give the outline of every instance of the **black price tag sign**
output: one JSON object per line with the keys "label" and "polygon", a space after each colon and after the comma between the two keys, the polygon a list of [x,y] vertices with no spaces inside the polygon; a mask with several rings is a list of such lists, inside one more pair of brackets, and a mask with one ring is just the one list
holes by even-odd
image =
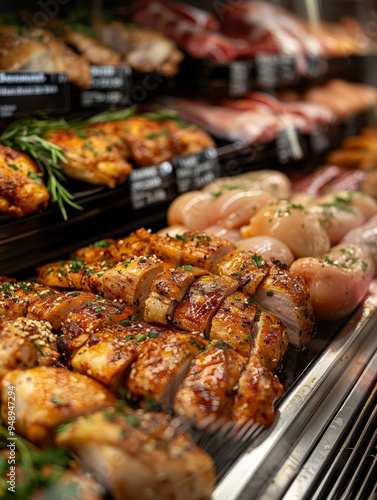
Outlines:
{"label": "black price tag sign", "polygon": [[316,56],[312,55],[308,55],[306,58],[307,65],[306,66],[306,76],[310,78],[317,78],[323,75],[325,72],[327,68],[327,63],[323,58]]}
{"label": "black price tag sign", "polygon": [[286,164],[292,161],[297,161],[303,158],[302,138],[301,134],[297,129],[289,129],[283,130],[278,133],[276,138],[277,152],[278,159],[281,164]]}
{"label": "black price tag sign", "polygon": [[210,147],[199,153],[179,156],[175,157],[174,161],[177,184],[179,194],[192,190],[196,190],[201,188],[207,184],[220,176],[220,168],[217,151],[214,147]]}
{"label": "black price tag sign", "polygon": [[0,118],[9,118],[21,114],[30,112],[43,111],[47,113],[64,113],[69,111],[70,107],[70,90],[65,73],[49,73],[37,72],[33,73],[21,72],[10,72],[0,71]]}
{"label": "black price tag sign", "polygon": [[81,90],[80,99],[80,103],[82,107],[91,107],[109,105],[124,105],[129,103],[131,68],[128,66],[117,67],[111,66],[90,66],[91,81],[90,88]]}
{"label": "black price tag sign", "polygon": [[295,82],[297,78],[296,67],[296,63],[295,58],[281,54],[276,56],[276,63],[278,68],[277,71],[279,83],[283,84],[287,84]]}
{"label": "black price tag sign", "polygon": [[258,53],[255,59],[256,64],[256,68],[257,80],[258,84],[264,87],[272,87],[276,86],[279,78],[278,71],[278,66],[276,63],[276,59],[274,55],[270,54]]}
{"label": "black price tag sign", "polygon": [[134,210],[139,210],[154,205],[156,205],[173,200],[176,195],[176,188],[173,167],[170,162],[164,162],[159,165],[141,168],[132,170],[130,177],[130,190],[132,206]]}
{"label": "black price tag sign", "polygon": [[249,91],[249,82],[251,69],[250,64],[243,61],[235,61],[230,64],[229,71],[229,96],[232,98],[243,96]]}
{"label": "black price tag sign", "polygon": [[327,131],[322,127],[317,127],[310,133],[310,145],[313,152],[317,154],[320,154],[329,149],[330,145],[330,140]]}

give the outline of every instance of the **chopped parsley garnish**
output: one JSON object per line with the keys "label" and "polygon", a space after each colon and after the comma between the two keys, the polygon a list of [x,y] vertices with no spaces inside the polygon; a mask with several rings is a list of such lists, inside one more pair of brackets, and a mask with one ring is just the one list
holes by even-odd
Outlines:
{"label": "chopped parsley garnish", "polygon": [[259,269],[260,266],[261,268],[262,262],[262,257],[256,254],[255,253],[252,257],[252,259]]}
{"label": "chopped parsley garnish", "polygon": [[6,297],[15,295],[14,294],[14,291],[10,288],[14,286],[13,285],[12,283],[4,283],[1,288],[2,288],[2,291]]}
{"label": "chopped parsley garnish", "polygon": [[103,312],[101,311],[106,310],[106,308],[104,307],[97,307],[95,310],[96,313]]}
{"label": "chopped parsley garnish", "polygon": [[194,339],[190,339],[190,341],[191,345],[192,345],[200,350],[201,352],[205,350],[205,346],[204,346],[199,343]]}
{"label": "chopped parsley garnish", "polygon": [[299,330],[298,332],[298,336],[301,337],[302,333],[302,330]]}
{"label": "chopped parsley garnish", "polygon": [[82,270],[85,264],[87,264],[83,261],[77,260],[72,260],[71,264],[70,265],[72,272],[77,273]]}
{"label": "chopped parsley garnish", "polygon": [[93,302],[91,301],[87,301],[86,304],[88,307],[92,306]]}
{"label": "chopped parsley garnish", "polygon": [[89,136],[86,133],[80,130],[78,130],[77,132],[77,136],[80,138],[85,139]]}
{"label": "chopped parsley garnish", "polygon": [[235,296],[234,299],[236,301],[241,301],[241,298],[237,296]]}
{"label": "chopped parsley garnish", "polygon": [[68,271],[61,268],[58,268],[57,271],[59,273],[63,275],[64,275],[68,273]]}
{"label": "chopped parsley garnish", "polygon": [[176,234],[176,239],[180,240],[181,241],[187,241],[187,237],[184,235],[182,235]]}
{"label": "chopped parsley garnish", "polygon": [[243,263],[240,268],[240,271],[243,271],[245,269],[245,265]]}
{"label": "chopped parsley garnish", "polygon": [[33,342],[33,343],[35,347],[41,356],[44,356],[45,354],[44,352],[36,341]]}
{"label": "chopped parsley garnish", "polygon": [[112,151],[112,147],[113,146],[109,145],[107,147],[106,145],[106,150],[110,152]]}
{"label": "chopped parsley garnish", "polygon": [[94,273],[92,269],[87,269],[86,268],[85,273],[89,278],[93,276]]}
{"label": "chopped parsley garnish", "polygon": [[267,296],[271,297],[275,294],[271,291],[268,291],[266,294]]}
{"label": "chopped parsley garnish", "polygon": [[72,292],[71,295],[73,297],[75,297],[79,295],[79,293],[77,292]]}
{"label": "chopped parsley garnish", "polygon": [[133,426],[137,426],[138,425],[140,421],[139,418],[138,418],[134,416],[129,414],[125,414],[124,416],[129,423]]}
{"label": "chopped parsley garnish", "polygon": [[53,396],[52,396],[51,400],[53,404],[58,406],[63,404],[63,401],[61,397],[55,395]]}
{"label": "chopped parsley garnish", "polygon": [[136,335],[136,341],[140,343],[141,342],[145,341],[146,340],[146,336],[143,334],[140,333]]}
{"label": "chopped parsley garnish", "polygon": [[231,348],[234,349],[234,348],[233,344],[229,343],[225,343],[223,344],[219,342],[217,342],[213,345],[218,348],[223,350]]}
{"label": "chopped parsley garnish", "polygon": [[7,164],[9,167],[16,171],[20,169],[16,166],[18,165],[12,164]]}
{"label": "chopped parsley garnish", "polygon": [[135,321],[135,315],[132,315],[131,317],[131,321]]}
{"label": "chopped parsley garnish", "polygon": [[124,262],[123,266],[124,264],[124,268],[125,266],[127,269],[128,266],[131,262],[132,261],[128,261]]}
{"label": "chopped parsley garnish", "polygon": [[253,303],[256,301],[252,298],[254,297],[249,296],[251,297],[248,297],[248,301],[249,303]]}
{"label": "chopped parsley garnish", "polygon": [[241,273],[239,272],[235,272],[237,273],[233,273],[232,276],[239,277],[241,276]]}
{"label": "chopped parsley garnish", "polygon": [[106,248],[110,246],[110,244],[109,242],[104,240],[99,240],[101,241],[94,242],[92,245],[93,248]]}
{"label": "chopped parsley garnish", "polygon": [[148,338],[154,338],[154,339],[158,337],[158,333],[157,332],[153,332],[151,331],[149,332],[148,333]]}
{"label": "chopped parsley garnish", "polygon": [[58,434],[62,433],[63,432],[69,427],[76,422],[74,421],[70,421],[72,422],[68,422],[61,424],[55,428],[55,433]]}
{"label": "chopped parsley garnish", "polygon": [[135,335],[129,334],[125,336],[125,340],[133,340],[135,339]]}
{"label": "chopped parsley garnish", "polygon": [[119,320],[119,325],[125,327],[126,327],[130,326],[130,322],[127,320],[121,320],[120,322]]}
{"label": "chopped parsley garnish", "polygon": [[362,271],[363,271],[365,272],[368,268],[368,266],[366,262],[362,261],[361,266],[362,267]]}
{"label": "chopped parsley garnish", "polygon": [[42,181],[41,176],[44,174],[40,174],[33,172],[29,171],[27,174],[27,176],[33,180],[39,185],[43,184],[42,183]]}
{"label": "chopped parsley garnish", "polygon": [[244,363],[243,365],[240,373],[242,374],[246,369],[246,365]]}
{"label": "chopped parsley garnish", "polygon": [[183,269],[187,271],[194,271],[194,267],[191,265],[185,265],[180,267],[182,268],[180,269]]}
{"label": "chopped parsley garnish", "polygon": [[246,335],[244,339],[245,342],[249,342],[250,338],[250,333],[246,334]]}
{"label": "chopped parsley garnish", "polygon": [[90,141],[85,141],[84,144],[85,147],[89,150],[94,153],[93,147]]}

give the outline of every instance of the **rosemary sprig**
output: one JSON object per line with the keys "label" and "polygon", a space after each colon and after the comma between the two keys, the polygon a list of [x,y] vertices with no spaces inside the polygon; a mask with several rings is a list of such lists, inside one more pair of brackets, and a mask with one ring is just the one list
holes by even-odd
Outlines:
{"label": "rosemary sprig", "polygon": [[49,132],[59,130],[71,130],[78,131],[91,125],[111,121],[121,120],[136,114],[136,107],[131,107],[126,109],[114,111],[106,111],[84,120],[73,120],[69,122],[62,118],[58,119],[50,118],[46,116],[22,118],[12,123],[0,136],[0,142],[4,145],[21,151],[28,155],[36,162],[40,169],[47,177],[47,182],[46,186],[51,195],[52,201],[57,202],[65,221],[67,219],[66,204],[81,211],[84,208],[74,202],[74,196],[62,185],[67,180],[62,170],[62,164],[67,163],[67,156],[64,150],[58,146],[53,144],[46,140]]}

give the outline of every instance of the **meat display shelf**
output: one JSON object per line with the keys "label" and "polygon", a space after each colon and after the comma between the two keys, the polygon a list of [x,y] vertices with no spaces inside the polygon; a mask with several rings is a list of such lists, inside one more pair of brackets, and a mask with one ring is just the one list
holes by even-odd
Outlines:
{"label": "meat display shelf", "polygon": [[[377,380],[377,337],[375,333],[377,326],[377,295],[371,295],[346,322],[335,325],[320,325],[317,335],[312,338],[307,353],[309,364],[292,384],[286,382],[286,391],[278,405],[276,419],[272,427],[261,432],[244,451],[221,479],[213,496],[213,500],[281,500],[340,499],[349,477],[344,477],[344,484],[338,484],[338,489],[329,494],[342,468],[342,452],[361,410],[368,405]],[[302,358],[303,353],[298,352],[284,361],[284,371],[292,374],[301,362],[292,369],[289,364]],[[354,489],[346,498],[355,499],[357,495],[357,479],[363,478],[362,472],[354,476]],[[360,499],[369,498],[370,491],[376,484],[376,476],[371,473],[371,484]],[[377,429],[374,421],[371,428]]]}

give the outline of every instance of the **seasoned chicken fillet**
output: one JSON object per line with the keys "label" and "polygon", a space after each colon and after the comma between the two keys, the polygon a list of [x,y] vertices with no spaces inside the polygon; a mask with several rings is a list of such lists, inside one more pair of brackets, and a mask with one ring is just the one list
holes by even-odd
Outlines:
{"label": "seasoned chicken fillet", "polygon": [[0,327],[0,379],[6,375],[10,371],[19,368],[24,369],[36,366],[38,362],[38,350],[32,341],[22,335],[22,331],[15,326],[13,322],[9,321]]}
{"label": "seasoned chicken fillet", "polygon": [[71,256],[73,260],[84,263],[102,262],[113,258],[113,254],[116,247],[117,240],[108,238],[106,239],[100,240],[93,243],[88,246],[78,250],[74,252]]}
{"label": "seasoned chicken fillet", "polygon": [[105,137],[107,136],[102,133],[97,133],[66,131],[50,131],[46,139],[62,149],[66,155],[67,162],[61,164],[65,174],[76,179],[98,185],[105,185],[111,188],[123,180],[130,174],[132,167],[123,157],[120,149]]}
{"label": "seasoned chicken fillet", "polygon": [[0,144],[0,211],[13,216],[21,217],[36,212],[40,212],[46,209],[50,196],[43,182],[42,175],[36,163],[24,154],[20,152]]}
{"label": "seasoned chicken fillet", "polygon": [[252,297],[245,293],[238,291],[226,298],[219,309],[213,317],[209,338],[214,341],[218,340],[222,340],[233,346],[236,351],[246,358],[250,355],[253,340],[252,336],[252,332],[254,320],[257,310],[257,308]]}
{"label": "seasoned chicken fillet", "polygon": [[228,276],[237,281],[240,287],[250,294],[253,295],[258,286],[265,276],[267,276],[269,272],[269,267],[264,260],[260,256],[246,250],[237,250],[226,255],[220,262],[218,268],[218,274],[222,276]]}
{"label": "seasoned chicken fillet", "polygon": [[253,323],[252,334],[252,354],[260,359],[263,366],[270,370],[275,370],[279,365],[283,358],[288,346],[287,327],[283,322],[273,316],[268,314],[263,311],[260,311],[258,319]]}
{"label": "seasoned chicken fillet", "polygon": [[137,319],[142,319],[146,300],[150,292],[153,281],[159,273],[163,272],[168,267],[163,262],[154,257],[135,257],[128,261],[118,264],[114,267],[106,271],[103,276],[103,292],[106,297],[113,299],[121,299],[127,304],[136,308],[135,315]]}
{"label": "seasoned chicken fillet", "polygon": [[310,300],[308,287],[303,279],[296,275],[290,273],[289,269],[286,265],[276,262],[270,269],[270,274],[262,281],[253,297],[260,307],[266,312],[275,316],[281,320],[286,324],[289,344],[297,348],[301,348],[308,343],[314,331],[315,323],[313,309]]}
{"label": "seasoned chicken fillet", "polygon": [[83,375],[71,372],[64,368],[50,367],[37,367],[25,371],[19,369],[9,372],[1,381],[1,395],[2,399],[1,414],[2,419],[7,423],[8,414],[7,407],[8,388],[14,385],[17,401],[15,411],[17,431],[35,444],[42,446],[51,443],[53,428],[78,416],[100,410],[114,403],[115,398],[107,389],[97,382]]}
{"label": "seasoned chicken fillet", "polygon": [[164,124],[168,132],[176,154],[181,155],[193,154],[200,152],[209,147],[215,147],[215,143],[208,133],[202,129],[194,125],[186,126],[182,126],[177,120],[166,120]]}
{"label": "seasoned chicken fillet", "polygon": [[29,305],[35,300],[39,298],[44,298],[52,295],[56,293],[49,288],[41,284],[30,282],[16,282],[13,280],[6,280],[0,284],[0,317],[7,319],[13,319],[19,317],[23,317],[27,314]]}
{"label": "seasoned chicken fillet", "polygon": [[258,424],[266,427],[272,424],[275,417],[274,404],[278,398],[282,395],[284,389],[277,377],[267,368],[263,364],[258,356],[252,355],[249,360],[246,367],[239,380],[232,410],[232,418],[234,422],[242,425],[247,424]]}
{"label": "seasoned chicken fillet", "polygon": [[56,437],[57,444],[66,446],[75,453],[85,469],[92,473],[111,493],[114,500],[151,500],[204,500],[210,498],[214,489],[215,472],[211,457],[196,446],[189,434],[178,428],[175,420],[164,413],[148,412],[141,410],[133,411],[124,407],[122,412],[111,408],[85,417],[81,417],[61,431]]}
{"label": "seasoned chicken fillet", "polygon": [[233,389],[236,385],[242,370],[247,360],[236,351],[223,341],[216,341],[206,350],[195,358],[188,374],[180,386],[175,399],[174,408],[175,412],[192,422],[199,428],[207,428],[214,424],[218,425],[225,422],[229,419],[233,398]]}
{"label": "seasoned chicken fillet", "polygon": [[194,282],[195,278],[207,274],[207,272],[201,269],[195,268],[191,266],[184,266],[180,268],[168,270],[158,275],[153,282],[150,294],[145,304],[144,319],[147,322],[163,325],[167,325],[171,322],[176,307],[182,300],[190,285]]}
{"label": "seasoned chicken fillet", "polygon": [[186,294],[175,310],[172,323],[181,330],[192,331],[203,333],[208,336],[210,331],[212,318],[227,296],[233,293],[239,287],[236,281],[225,276],[220,276],[210,275],[208,276],[203,276],[196,280],[189,288]]}
{"label": "seasoned chicken fillet", "polygon": [[126,385],[132,397],[142,402],[147,402],[151,401],[161,403],[164,409],[171,410],[173,404],[175,393],[188,371],[192,360],[195,356],[206,348],[208,342],[198,336],[179,332],[174,330],[167,330],[151,338],[145,334],[145,340],[141,342],[140,353],[132,366]]}

